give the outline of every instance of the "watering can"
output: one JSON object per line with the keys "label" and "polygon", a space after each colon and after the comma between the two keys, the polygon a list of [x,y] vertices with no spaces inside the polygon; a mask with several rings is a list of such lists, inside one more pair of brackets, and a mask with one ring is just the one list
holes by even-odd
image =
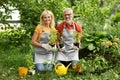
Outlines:
{"label": "watering can", "polygon": [[60,64],[56,64],[55,67],[55,72],[59,75],[63,75],[67,74],[67,71],[69,67],[71,64],[70,62],[67,66],[66,68],[62,63],[58,63]]}

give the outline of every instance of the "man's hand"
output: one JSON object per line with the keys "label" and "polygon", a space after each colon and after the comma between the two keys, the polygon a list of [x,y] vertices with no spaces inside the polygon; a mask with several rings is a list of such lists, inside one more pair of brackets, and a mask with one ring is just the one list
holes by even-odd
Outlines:
{"label": "man's hand", "polygon": [[73,49],[76,50],[80,49],[78,47],[73,45]]}
{"label": "man's hand", "polygon": [[64,51],[65,49],[64,45],[62,48],[59,48],[59,51]]}

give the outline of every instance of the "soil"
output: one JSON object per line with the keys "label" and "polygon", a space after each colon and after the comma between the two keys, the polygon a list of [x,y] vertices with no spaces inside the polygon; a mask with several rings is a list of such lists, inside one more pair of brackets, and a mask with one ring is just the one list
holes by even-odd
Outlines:
{"label": "soil", "polygon": [[79,57],[80,59],[86,57],[88,57],[91,52],[86,49],[80,49],[79,52]]}
{"label": "soil", "polygon": [[63,44],[59,44],[59,46],[61,49],[64,45]]}
{"label": "soil", "polygon": [[73,44],[79,48],[79,43],[75,43]]}

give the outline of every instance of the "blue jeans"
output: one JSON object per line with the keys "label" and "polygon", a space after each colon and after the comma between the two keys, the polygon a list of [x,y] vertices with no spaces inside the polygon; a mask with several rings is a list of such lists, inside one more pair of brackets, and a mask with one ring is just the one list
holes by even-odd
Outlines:
{"label": "blue jeans", "polygon": [[52,69],[53,68],[53,64],[47,64],[37,63],[39,64],[35,64],[35,69],[39,71],[48,71]]}
{"label": "blue jeans", "polygon": [[78,61],[74,60],[72,62],[72,67],[78,63]]}

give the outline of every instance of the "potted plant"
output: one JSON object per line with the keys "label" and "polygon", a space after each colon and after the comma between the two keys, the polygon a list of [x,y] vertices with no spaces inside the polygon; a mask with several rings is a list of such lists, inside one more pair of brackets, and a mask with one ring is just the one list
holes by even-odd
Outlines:
{"label": "potted plant", "polygon": [[49,39],[49,43],[53,48],[55,45],[56,40],[57,42],[57,30],[54,29],[50,31]]}
{"label": "potted plant", "polygon": [[74,45],[77,46],[79,48],[80,43],[81,39],[81,34],[79,32],[75,31],[74,32],[73,36],[74,34],[74,42],[75,40]]}

